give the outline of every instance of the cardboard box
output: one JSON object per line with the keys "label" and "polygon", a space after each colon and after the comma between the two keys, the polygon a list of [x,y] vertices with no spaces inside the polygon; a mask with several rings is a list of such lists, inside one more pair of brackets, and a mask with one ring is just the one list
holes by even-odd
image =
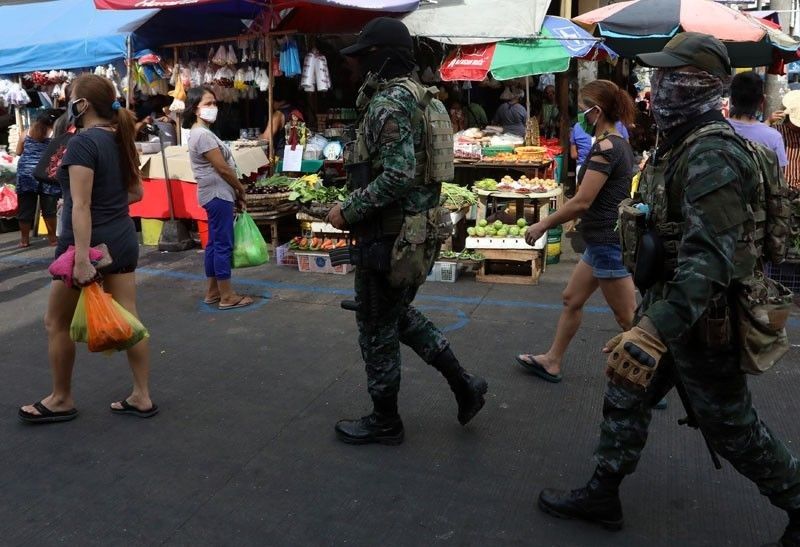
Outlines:
{"label": "cardboard box", "polygon": [[355,268],[351,265],[346,265],[332,266],[329,253],[311,252],[296,252],[298,269],[300,272],[323,273],[342,275],[350,273]]}
{"label": "cardboard box", "polygon": [[[171,146],[164,149],[166,156],[170,179],[196,183],[190,163],[188,147]],[[232,150],[233,157],[242,175],[246,177],[257,173],[269,163],[267,156],[261,148],[245,148]],[[140,154],[140,166],[143,178],[156,179],[165,179],[161,152],[154,154]]]}
{"label": "cardboard box", "polygon": [[287,243],[280,246],[275,249],[275,263],[281,266],[290,266],[294,267],[298,265],[297,255],[295,251],[289,248],[289,244]]}

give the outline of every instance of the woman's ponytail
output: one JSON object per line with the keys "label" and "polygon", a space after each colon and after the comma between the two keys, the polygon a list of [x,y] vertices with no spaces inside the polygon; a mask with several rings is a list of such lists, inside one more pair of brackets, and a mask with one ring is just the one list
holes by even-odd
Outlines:
{"label": "woman's ponytail", "polygon": [[141,180],[141,172],[139,166],[139,159],[135,144],[136,131],[135,128],[135,119],[132,112],[124,108],[116,108],[116,139],[119,149],[122,175],[127,189],[130,190],[138,186]]}
{"label": "woman's ponytail", "polygon": [[636,117],[636,107],[632,99],[627,91],[621,87],[617,87],[617,96],[616,100],[617,106],[617,112],[619,119],[626,127],[630,127],[635,123]]}

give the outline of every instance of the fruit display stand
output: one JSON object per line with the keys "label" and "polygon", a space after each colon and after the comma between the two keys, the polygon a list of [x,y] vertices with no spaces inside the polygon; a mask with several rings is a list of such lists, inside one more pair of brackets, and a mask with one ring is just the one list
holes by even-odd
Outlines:
{"label": "fruit display stand", "polygon": [[[523,237],[492,236],[478,237],[467,237],[466,247],[484,254],[484,261],[476,276],[478,282],[533,285],[538,284],[539,278],[545,268],[545,251],[547,239],[546,233],[532,246],[528,245]],[[512,192],[475,190],[479,197],[477,216],[478,224],[486,220],[489,200],[514,201],[517,219],[524,219],[525,201],[534,203],[534,223],[549,214],[549,201],[561,194],[561,188],[547,192],[524,194]]]}
{"label": "fruit display stand", "polygon": [[515,205],[517,218],[522,218],[522,216],[526,202],[531,203],[534,210],[534,222],[537,222],[549,214],[549,203],[554,198],[559,199],[563,194],[562,188],[557,188],[551,191],[539,193],[529,193],[525,194],[513,192],[495,191],[490,191],[478,189],[474,190],[478,197],[477,220],[485,219],[490,200],[496,203],[498,200],[507,201],[512,201]]}

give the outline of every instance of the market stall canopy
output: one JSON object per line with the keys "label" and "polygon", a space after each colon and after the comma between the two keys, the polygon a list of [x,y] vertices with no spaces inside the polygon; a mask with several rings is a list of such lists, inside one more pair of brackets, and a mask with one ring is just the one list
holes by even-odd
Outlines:
{"label": "market stall canopy", "polygon": [[733,66],[758,66],[771,65],[775,59],[796,59],[800,42],[759,20],[746,14],[711,0],[630,0],[609,5],[589,12],[573,19],[588,30],[607,39],[606,44],[624,57],[632,58],[639,54],[661,50],[666,43],[677,33],[685,31],[698,32],[712,35],[726,43]]}
{"label": "market stall canopy", "polygon": [[513,39],[525,39],[537,37],[542,25],[551,0],[439,0],[435,3],[424,3],[415,11],[403,17],[403,21],[413,36],[426,37],[447,44],[459,45],[482,44]]}
{"label": "market stall canopy", "polygon": [[442,79],[446,81],[461,80],[484,81],[490,71],[495,80],[507,80],[522,77],[548,73],[564,72],[569,69],[571,58],[594,60],[609,59],[616,59],[616,53],[586,31],[569,20],[553,16],[545,16],[541,32],[541,38],[523,41],[506,41],[493,44],[483,44],[462,46],[448,56],[441,68]]}
{"label": "market stall canopy", "polygon": [[[182,8],[213,4],[220,4],[237,5],[252,4],[256,3],[248,0],[93,0],[97,9],[108,10],[156,9]],[[265,4],[268,0],[264,0],[261,4]]]}
{"label": "market stall canopy", "polygon": [[3,23],[3,30],[0,34],[0,74],[13,74],[39,70],[79,68],[103,64],[126,57],[126,41],[133,31],[157,14],[158,10],[140,10],[132,12],[98,11],[88,0],[54,0],[50,1],[0,6],[0,19]]}
{"label": "market stall canopy", "polygon": [[269,28],[276,30],[288,30],[303,33],[334,34],[357,33],[370,20],[383,15],[394,16],[416,10],[420,0],[271,0],[273,20]]}
{"label": "market stall canopy", "polygon": [[263,4],[241,1],[228,1],[167,9],[163,9],[136,30],[135,35],[140,46],[154,48],[158,46],[180,44],[188,42],[229,39],[252,31],[252,22],[264,12]]}

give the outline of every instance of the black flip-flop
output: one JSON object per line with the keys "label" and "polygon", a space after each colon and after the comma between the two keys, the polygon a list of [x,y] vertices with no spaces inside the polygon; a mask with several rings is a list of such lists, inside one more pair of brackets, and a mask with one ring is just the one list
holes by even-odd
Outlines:
{"label": "black flip-flop", "polygon": [[122,415],[124,414],[136,416],[142,418],[149,418],[155,416],[160,411],[157,405],[153,404],[151,408],[144,411],[139,409],[127,402],[127,400],[122,400],[117,403],[123,407],[119,409],[112,407],[110,407],[112,413]]}
{"label": "black flip-flop", "polygon": [[539,363],[531,356],[530,361],[523,359],[519,356],[516,357],[517,362],[527,370],[544,380],[553,383],[558,383],[562,381],[562,377],[561,374],[551,374]]}
{"label": "black flip-flop", "polygon": [[254,303],[253,299],[252,301],[244,303],[248,296],[242,296],[237,302],[236,304],[228,305],[224,305],[220,304],[218,307],[219,310],[228,310],[242,308],[252,305]]}
{"label": "black flip-flop", "polygon": [[40,400],[32,405],[40,414],[35,414],[27,412],[20,408],[18,414],[19,419],[27,423],[35,424],[38,423],[53,423],[70,421],[74,419],[78,416],[78,412],[75,408],[65,411],[52,411],[46,407]]}

